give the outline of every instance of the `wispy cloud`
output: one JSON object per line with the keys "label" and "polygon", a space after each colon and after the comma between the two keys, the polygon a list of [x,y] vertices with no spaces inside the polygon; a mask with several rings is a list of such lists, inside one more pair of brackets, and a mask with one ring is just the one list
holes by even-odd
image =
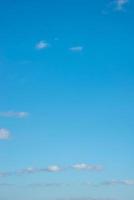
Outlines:
{"label": "wispy cloud", "polygon": [[0,116],[3,117],[8,117],[11,118],[9,117],[13,118],[11,117],[20,118],[25,118],[30,114],[27,112],[16,112],[12,111],[8,111],[6,112],[0,112]]}
{"label": "wispy cloud", "polygon": [[83,46],[75,46],[68,49],[71,51],[74,52],[82,52],[83,50]]}
{"label": "wispy cloud", "polygon": [[93,171],[99,171],[103,170],[103,167],[100,165],[95,165],[83,163],[78,163],[80,164],[76,164],[71,167],[76,170],[80,170]]}
{"label": "wispy cloud", "polygon": [[115,12],[120,12],[125,11],[127,4],[128,6],[129,0],[109,0],[109,2],[106,6],[106,7],[102,12],[102,14],[109,14],[109,13],[114,11]]}
{"label": "wispy cloud", "polygon": [[104,185],[111,186],[118,185],[125,185],[132,186],[130,185],[134,186],[134,180],[112,180],[110,181],[106,181],[101,184]]}
{"label": "wispy cloud", "polygon": [[123,11],[125,7],[128,3],[128,0],[115,0],[115,10],[119,11]]}
{"label": "wispy cloud", "polygon": [[98,165],[80,164],[76,164],[68,167],[61,167],[58,165],[53,165],[46,167],[39,168],[35,167],[29,167],[17,170],[15,170],[11,172],[0,172],[0,177],[10,176],[11,175],[18,176],[31,174],[42,173],[60,173],[66,170],[68,170],[73,169],[78,171],[82,170],[89,171],[100,171],[102,170],[102,166]]}
{"label": "wispy cloud", "polygon": [[32,174],[36,173],[40,171],[40,169],[32,167],[27,167],[27,168],[16,171],[16,172],[18,175],[27,174]]}
{"label": "wispy cloud", "polygon": [[0,128],[0,140],[8,140],[9,139],[11,134],[9,130],[4,128]]}
{"label": "wispy cloud", "polygon": [[15,186],[15,184],[7,183],[0,183],[0,187],[11,187]]}
{"label": "wispy cloud", "polygon": [[0,177],[7,177],[13,175],[13,173],[11,172],[0,172]]}
{"label": "wispy cloud", "polygon": [[42,40],[40,41],[36,44],[36,49],[40,50],[48,48],[50,45],[46,42]]}
{"label": "wispy cloud", "polygon": [[32,174],[44,172],[54,173],[58,172],[57,173],[62,171],[62,168],[57,165],[51,165],[53,166],[49,166],[45,168],[40,168],[30,167],[17,171],[18,176],[19,175],[26,174]]}
{"label": "wispy cloud", "polygon": [[53,182],[49,183],[33,183],[26,186],[34,188],[32,187],[36,188],[45,187],[47,188],[52,187],[58,187],[67,186],[67,184],[60,183]]}
{"label": "wispy cloud", "polygon": [[93,197],[76,197],[72,198],[60,198],[57,200],[116,200],[112,198],[103,198],[95,197],[97,198]]}

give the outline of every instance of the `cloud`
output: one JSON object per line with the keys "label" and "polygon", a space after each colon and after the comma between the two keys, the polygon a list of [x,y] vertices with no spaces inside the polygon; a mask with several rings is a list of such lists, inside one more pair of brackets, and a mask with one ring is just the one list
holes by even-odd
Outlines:
{"label": "cloud", "polygon": [[23,169],[16,172],[16,173],[20,175],[25,174],[33,174],[39,172],[40,170],[36,168],[32,167],[28,167],[28,168]]}
{"label": "cloud", "polygon": [[15,184],[7,183],[0,183],[0,187],[10,187],[15,186]]}
{"label": "cloud", "polygon": [[42,40],[43,41],[39,41],[36,45],[36,49],[40,50],[45,49],[49,47],[49,44],[46,42]]}
{"label": "cloud", "polygon": [[52,165],[47,167],[41,168],[33,167],[29,167],[17,170],[15,170],[11,172],[2,172],[0,173],[0,177],[10,176],[11,175],[15,176],[24,175],[40,173],[58,173],[63,172],[65,169],[70,170],[68,169],[73,169],[78,171],[82,170],[89,171],[101,171],[103,169],[102,166],[98,165],[85,164],[83,163],[81,164],[76,164],[72,166],[66,167],[61,167],[58,165]]}
{"label": "cloud", "polygon": [[8,140],[9,139],[11,134],[9,130],[4,128],[0,128],[0,140]]}
{"label": "cloud", "polygon": [[0,177],[5,177],[9,175],[8,173],[0,172]]}
{"label": "cloud", "polygon": [[128,4],[128,0],[116,0],[115,3],[115,8],[117,11],[121,11],[124,10],[125,6]]}
{"label": "cloud", "polygon": [[114,186],[115,185],[125,185],[132,186],[130,185],[134,186],[134,180],[110,180],[112,181],[107,181],[102,183],[102,185]]}
{"label": "cloud", "polygon": [[70,51],[75,52],[82,52],[83,51],[83,47],[81,46],[77,46],[69,48]]}
{"label": "cloud", "polygon": [[109,0],[109,2],[106,6],[106,7],[102,12],[102,14],[107,15],[108,14],[112,11],[116,12],[120,12],[125,11],[125,9],[127,5],[129,2],[129,0]]}
{"label": "cloud", "polygon": [[16,172],[18,175],[27,174],[32,174],[44,172],[54,173],[59,172],[62,170],[58,165],[51,165],[53,166],[49,166],[45,168],[40,168],[30,167],[20,170]]}
{"label": "cloud", "polygon": [[57,200],[116,200],[112,198],[100,198],[96,197],[98,198],[92,197],[76,197],[72,198],[60,198]]}
{"label": "cloud", "polygon": [[59,187],[66,186],[66,184],[60,183],[53,182],[49,183],[33,183],[26,186],[28,186],[34,188],[32,187],[36,188],[45,187],[47,188],[52,187]]}
{"label": "cloud", "polygon": [[3,117],[8,117],[11,118],[9,117],[13,118],[11,117],[20,118],[25,118],[30,114],[27,112],[16,112],[12,111],[8,111],[6,112],[0,112],[0,116]]}
{"label": "cloud", "polygon": [[51,165],[53,166],[48,166],[50,167],[46,168],[46,171],[51,172],[58,172],[62,171],[62,167],[61,169],[58,165]]}
{"label": "cloud", "polygon": [[100,171],[104,168],[103,167],[99,165],[95,165],[83,163],[78,163],[80,164],[76,164],[72,166],[73,169],[78,170],[92,171]]}

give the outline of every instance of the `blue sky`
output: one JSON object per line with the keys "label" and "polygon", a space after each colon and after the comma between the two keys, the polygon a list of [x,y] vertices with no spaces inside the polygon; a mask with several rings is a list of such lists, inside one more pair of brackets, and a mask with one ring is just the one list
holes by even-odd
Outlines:
{"label": "blue sky", "polygon": [[105,200],[134,200],[134,161],[133,157],[134,127],[134,59],[133,55],[134,45],[134,29],[133,25],[134,15],[134,0],[96,0],[92,1],[88,0],[48,0],[25,0],[21,1],[9,0],[4,1],[0,0],[0,200],[7,200]]}

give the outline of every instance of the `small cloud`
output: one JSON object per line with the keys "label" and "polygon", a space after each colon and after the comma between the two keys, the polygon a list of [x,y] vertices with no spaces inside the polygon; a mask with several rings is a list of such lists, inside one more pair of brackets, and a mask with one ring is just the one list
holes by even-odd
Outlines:
{"label": "small cloud", "polygon": [[25,118],[30,114],[27,112],[16,112],[12,111],[8,111],[6,112],[0,112],[0,116],[3,117],[8,117],[11,118],[9,117],[21,118]]}
{"label": "small cloud", "polygon": [[69,48],[70,51],[75,52],[82,52],[83,51],[83,47],[81,46],[77,46]]}
{"label": "small cloud", "polygon": [[0,140],[8,140],[10,137],[10,131],[9,130],[4,128],[0,128]]}
{"label": "small cloud", "polygon": [[46,42],[42,40],[43,41],[39,41],[36,45],[36,49],[40,50],[45,49],[49,47],[49,44]]}
{"label": "small cloud", "polygon": [[76,170],[80,170],[93,171],[101,171],[103,169],[102,166],[98,165],[94,165],[90,164],[80,163],[81,164],[76,164],[71,167]]}
{"label": "small cloud", "polygon": [[60,172],[62,169],[57,165],[51,165],[53,166],[48,166],[46,169],[46,171],[51,172]]}

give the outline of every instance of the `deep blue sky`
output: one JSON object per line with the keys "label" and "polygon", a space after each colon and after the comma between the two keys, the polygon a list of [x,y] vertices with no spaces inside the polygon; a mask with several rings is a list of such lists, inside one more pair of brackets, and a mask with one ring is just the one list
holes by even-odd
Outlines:
{"label": "deep blue sky", "polygon": [[96,200],[134,200],[134,146],[134,67],[134,4],[133,0],[117,0],[113,1],[107,0],[56,0],[25,0],[21,1],[13,0],[0,1],[0,200],[7,200]]}

